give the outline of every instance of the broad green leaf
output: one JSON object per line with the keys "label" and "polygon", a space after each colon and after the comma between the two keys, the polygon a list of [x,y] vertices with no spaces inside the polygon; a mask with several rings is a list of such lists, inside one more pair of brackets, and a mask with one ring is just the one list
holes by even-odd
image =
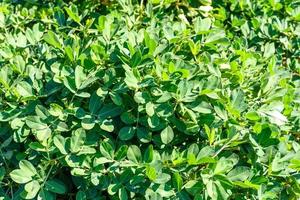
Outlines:
{"label": "broad green leaf", "polygon": [[75,71],[75,85],[77,89],[80,89],[82,84],[85,80],[86,79],[86,75],[85,75],[83,67],[79,66],[76,66]]}
{"label": "broad green leaf", "polygon": [[86,200],[87,198],[85,192],[81,190],[79,190],[76,194],[76,200]]}
{"label": "broad green leaf", "polygon": [[67,7],[63,8],[65,9],[70,18],[79,24],[80,24],[80,20],[81,22],[80,18],[77,13],[74,13],[73,10]]}
{"label": "broad green leaf", "polygon": [[108,159],[113,159],[114,157],[114,150],[110,143],[105,141],[103,141],[100,145],[100,151],[102,155]]}
{"label": "broad green leaf", "polygon": [[152,138],[152,133],[147,129],[143,127],[138,127],[137,130],[137,136],[141,142],[146,143],[147,143],[151,142]]}
{"label": "broad green leaf", "polygon": [[161,174],[157,174],[157,176],[155,180],[153,182],[157,183],[158,184],[163,184],[167,182],[171,179],[171,176],[169,174],[163,173],[159,173]]}
{"label": "broad green leaf", "polygon": [[141,152],[138,146],[134,145],[133,145],[129,146],[129,147],[127,151],[127,156],[129,160],[135,163],[139,163],[140,162],[142,157]]}
{"label": "broad green leaf", "polygon": [[102,105],[103,101],[103,98],[97,95],[97,93],[93,93],[91,96],[90,100],[89,101],[89,110],[91,113],[92,114],[97,114]]}
{"label": "broad green leaf", "polygon": [[119,199],[122,200],[128,200],[128,195],[126,190],[123,186],[120,190],[119,188],[119,192],[118,196],[119,194]]}
{"label": "broad green leaf", "polygon": [[34,180],[30,182],[25,185],[24,188],[25,191],[22,193],[21,194],[22,197],[26,199],[32,199],[36,196],[40,189],[40,185],[38,181]]}
{"label": "broad green leaf", "polygon": [[142,158],[144,158],[144,162],[148,163],[152,162],[153,158],[153,153],[154,155],[153,149],[153,145],[149,145],[145,151],[144,153],[144,157]]}
{"label": "broad green leaf", "polygon": [[268,58],[272,56],[273,54],[274,56],[275,51],[275,47],[274,43],[266,43],[266,45],[264,47],[264,52],[263,57]]}
{"label": "broad green leaf", "polygon": [[127,155],[128,146],[124,145],[122,145],[116,152],[115,156],[116,160],[120,160],[124,159]]}
{"label": "broad green leaf", "polygon": [[46,189],[41,188],[41,189],[38,195],[38,198],[44,200],[55,200],[55,194],[46,190]]}
{"label": "broad green leaf", "polygon": [[70,148],[71,152],[76,153],[79,151],[80,151],[82,145],[84,144],[86,136],[85,130],[81,128],[80,128],[76,130],[72,133],[72,135],[70,144]]}
{"label": "broad green leaf", "polygon": [[147,116],[151,116],[150,117],[154,115],[155,111],[154,108],[154,104],[150,102],[146,103],[146,113],[149,115]]}
{"label": "broad green leaf", "polygon": [[104,120],[103,120],[100,125],[100,128],[105,131],[109,132],[113,132],[114,130],[114,125],[112,120],[106,120],[108,119]]}
{"label": "broad green leaf", "polygon": [[93,128],[94,127],[96,122],[95,121],[91,116],[86,116],[82,119],[81,124],[82,128],[86,129],[84,130],[89,130]]}
{"label": "broad green leaf", "polygon": [[51,31],[48,31],[43,37],[44,40],[49,44],[56,48],[61,49],[62,49],[62,47],[61,43],[59,39],[55,33]]}
{"label": "broad green leaf", "polygon": [[45,189],[46,189],[52,192],[59,194],[63,194],[67,192],[67,189],[64,183],[61,181],[57,179],[50,179],[52,180],[47,180],[45,184]]}
{"label": "broad green leaf", "polygon": [[14,182],[21,184],[27,183],[28,182],[32,180],[32,177],[29,175],[25,173],[27,172],[20,169],[16,169],[14,170],[10,173],[10,176]]}
{"label": "broad green leaf", "polygon": [[202,19],[199,17],[197,18],[196,18],[194,26],[195,32],[198,34],[202,34],[207,32],[210,28],[211,24],[211,20],[210,18],[206,18]]}
{"label": "broad green leaf", "polygon": [[173,186],[175,187],[177,191],[180,191],[181,190],[183,185],[183,181],[182,178],[178,172],[177,172],[173,174],[172,179]]}
{"label": "broad green leaf", "polygon": [[139,87],[139,83],[138,79],[137,79],[132,71],[126,71],[126,77],[124,81],[125,81],[126,85],[130,88],[137,89]]}
{"label": "broad green leaf", "polygon": [[24,81],[20,82],[16,87],[16,89],[19,95],[23,97],[29,97],[33,96],[33,93],[32,86],[28,83]]}
{"label": "broad green leaf", "polygon": [[155,168],[151,166],[147,166],[146,169],[146,174],[148,178],[152,181],[154,181],[156,178],[157,177]]}
{"label": "broad green leaf", "polygon": [[247,179],[251,174],[250,169],[248,167],[240,166],[238,167],[237,167],[232,170],[227,174],[227,178],[232,181],[243,181],[247,180]]}
{"label": "broad green leaf", "polygon": [[53,141],[54,144],[59,150],[62,154],[67,154],[66,147],[66,140],[63,136],[59,135],[55,135],[57,136],[54,136]]}
{"label": "broad green leaf", "polygon": [[35,168],[31,163],[32,162],[30,162],[26,160],[22,160],[19,162],[19,166],[21,170],[29,176],[33,176],[37,174],[37,172]]}
{"label": "broad green leaf", "polygon": [[107,104],[103,106],[100,110],[98,114],[98,117],[100,117],[100,119],[112,118],[117,116],[121,114],[122,112],[122,108],[120,107],[118,107],[113,104]]}
{"label": "broad green leaf", "polygon": [[165,144],[169,144],[173,139],[174,138],[174,134],[173,129],[169,126],[168,126],[161,132],[160,137],[161,135],[161,141]]}
{"label": "broad green leaf", "polygon": [[249,111],[251,112],[246,113],[245,117],[250,120],[255,121],[261,120],[260,119],[260,117],[258,113],[254,111]]}
{"label": "broad green leaf", "polygon": [[118,137],[122,140],[130,140],[135,135],[136,129],[137,128],[126,126],[122,128],[119,132]]}

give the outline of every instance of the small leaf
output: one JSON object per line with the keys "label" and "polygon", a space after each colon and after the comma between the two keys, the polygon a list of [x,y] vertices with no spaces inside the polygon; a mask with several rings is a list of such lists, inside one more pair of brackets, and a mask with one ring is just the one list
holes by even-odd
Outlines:
{"label": "small leaf", "polygon": [[28,83],[24,81],[20,82],[16,87],[16,89],[20,96],[21,95],[23,97],[29,97],[33,96],[33,93],[32,86]]}
{"label": "small leaf", "polygon": [[114,150],[110,143],[105,141],[103,141],[100,145],[100,151],[103,156],[109,159],[113,159],[114,155]]}
{"label": "small leaf", "polygon": [[84,128],[86,130],[91,130],[95,125],[95,120],[90,116],[86,116],[82,119],[81,124],[82,128]]}
{"label": "small leaf", "polygon": [[251,174],[250,169],[248,167],[240,166],[238,167],[237,167],[232,170],[227,174],[227,178],[232,181],[243,181],[247,180],[247,179]]}
{"label": "small leaf", "polygon": [[274,43],[266,43],[266,45],[264,47],[264,53],[263,57],[268,58],[272,56],[273,54],[274,56],[275,51],[275,47]]}
{"label": "small leaf", "polygon": [[119,188],[119,199],[122,200],[128,200],[128,195],[126,190],[123,186],[120,190]]}
{"label": "small leaf", "polygon": [[67,154],[66,147],[66,141],[64,137],[60,135],[55,135],[57,136],[54,136],[53,140],[54,144],[59,150],[62,154],[66,155]]}
{"label": "small leaf", "polygon": [[62,49],[62,46],[59,39],[54,32],[50,31],[49,31],[44,35],[43,39],[49,44],[56,48],[61,49]]}
{"label": "small leaf", "polygon": [[46,181],[45,186],[46,189],[50,191],[58,194],[62,194],[66,193],[67,190],[65,185],[62,181],[55,179],[50,180]]}
{"label": "small leaf", "polygon": [[32,199],[36,196],[40,189],[40,185],[38,181],[34,180],[30,182],[25,185],[24,189],[25,191],[21,193],[21,196],[26,199]]}
{"label": "small leaf", "polygon": [[86,134],[84,129],[80,128],[74,131],[72,136],[71,139],[70,148],[71,152],[76,153],[79,151],[80,151],[81,147],[84,143],[85,137],[86,139]]}
{"label": "small leaf", "polygon": [[32,180],[32,177],[31,176],[26,174],[23,170],[19,169],[15,169],[17,170],[13,170],[10,174],[10,176],[14,182],[21,184],[27,183],[28,182]]}
{"label": "small leaf", "polygon": [[152,181],[154,181],[156,178],[157,177],[155,168],[151,166],[147,166],[146,169],[146,174],[148,178]]}
{"label": "small leaf", "polygon": [[35,168],[29,161],[25,160],[21,160],[19,163],[19,166],[21,170],[25,173],[27,174],[25,175],[31,176],[31,177],[37,174],[37,172]]}
{"label": "small leaf", "polygon": [[86,200],[87,198],[85,192],[81,190],[79,190],[76,194],[76,200]]}
{"label": "small leaf", "polygon": [[144,162],[148,163],[152,162],[153,158],[153,153],[154,155],[153,149],[153,145],[149,145],[144,154]]}
{"label": "small leaf", "polygon": [[175,174],[174,172],[172,179],[173,185],[179,192],[182,188],[183,182],[182,178],[178,172],[177,172]]}
{"label": "small leaf", "polygon": [[173,140],[174,136],[174,134],[173,129],[169,126],[167,126],[161,133],[161,140],[164,144],[168,144],[169,143]]}
{"label": "small leaf", "polygon": [[86,78],[86,76],[83,70],[83,67],[80,66],[76,66],[75,71],[75,85],[77,89],[80,89],[82,84]]}
{"label": "small leaf", "polygon": [[254,111],[249,111],[251,112],[246,113],[245,117],[250,120],[255,121],[261,120],[260,119],[260,117],[258,113]]}
{"label": "small leaf", "polygon": [[155,112],[154,108],[154,104],[150,102],[149,102],[147,103],[146,104],[146,111],[147,115],[151,117],[152,116],[153,116]]}
{"label": "small leaf", "polygon": [[89,110],[91,113],[92,114],[97,114],[102,105],[103,101],[103,98],[97,95],[97,93],[93,93],[91,96],[89,103]]}
{"label": "small leaf", "polygon": [[141,157],[142,159],[140,148],[139,150],[138,146],[134,145],[133,145],[129,146],[129,147],[127,151],[127,155],[128,159],[135,163],[139,163],[141,161]]}
{"label": "small leaf", "polygon": [[65,9],[70,18],[79,24],[80,24],[80,18],[77,13],[74,13],[70,8],[66,7],[63,9]]}
{"label": "small leaf", "polygon": [[134,135],[136,131],[137,130],[133,127],[126,126],[122,128],[121,129],[119,132],[118,137],[122,140],[131,140],[129,139],[133,138]]}
{"label": "small leaf", "polygon": [[130,88],[137,89],[139,87],[139,83],[138,79],[137,79],[132,71],[126,71],[126,76],[124,82],[125,80],[126,85]]}

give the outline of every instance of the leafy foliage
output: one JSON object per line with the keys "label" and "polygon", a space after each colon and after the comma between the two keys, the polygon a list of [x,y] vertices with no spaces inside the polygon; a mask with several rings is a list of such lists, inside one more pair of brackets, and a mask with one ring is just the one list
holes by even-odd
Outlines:
{"label": "leafy foliage", "polygon": [[44,1],[30,0],[4,1],[0,5],[0,199],[67,199],[171,199],[261,199],[300,199],[300,147],[299,143],[300,125],[300,66],[299,62],[300,4],[299,0],[214,0],[153,0],[75,1],[50,0]]}

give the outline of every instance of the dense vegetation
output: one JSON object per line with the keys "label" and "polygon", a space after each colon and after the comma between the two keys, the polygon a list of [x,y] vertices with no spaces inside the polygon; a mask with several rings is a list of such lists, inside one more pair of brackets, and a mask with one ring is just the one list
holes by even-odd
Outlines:
{"label": "dense vegetation", "polygon": [[0,0],[0,200],[19,199],[78,199],[139,199],[158,200],[163,199],[198,200],[253,199],[265,200],[274,199],[295,200],[300,198],[300,43],[300,0],[189,0],[79,0],[75,1],[49,0]]}

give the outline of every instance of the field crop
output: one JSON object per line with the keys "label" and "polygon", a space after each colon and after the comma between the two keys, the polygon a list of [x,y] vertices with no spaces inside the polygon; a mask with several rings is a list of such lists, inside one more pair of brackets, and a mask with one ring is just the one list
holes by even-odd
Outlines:
{"label": "field crop", "polygon": [[84,200],[127,199],[146,200],[231,200],[296,200],[300,198],[300,29],[300,0],[43,0],[0,0],[0,200],[36,199],[40,200],[69,199]]}

